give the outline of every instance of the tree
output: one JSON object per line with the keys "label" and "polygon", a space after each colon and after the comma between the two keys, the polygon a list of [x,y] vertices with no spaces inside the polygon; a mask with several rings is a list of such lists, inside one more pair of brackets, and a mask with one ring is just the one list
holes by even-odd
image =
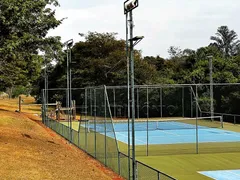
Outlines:
{"label": "tree", "polygon": [[237,51],[240,44],[240,41],[238,40],[238,36],[236,32],[233,30],[228,30],[230,29],[226,26],[222,26],[217,29],[217,31],[216,36],[211,36],[210,39],[215,42],[211,45],[214,45],[220,49],[224,57],[228,57],[233,55],[237,53],[236,51]]}
{"label": "tree", "polygon": [[170,56],[170,58],[178,58],[182,56],[182,51],[179,47],[171,46],[170,47],[168,50],[168,52]]}
{"label": "tree", "polygon": [[[108,85],[127,85],[127,64],[125,46],[125,40],[116,40],[116,33],[105,33],[89,32],[83,36],[85,40],[77,42],[72,49],[72,60],[75,64],[72,64],[72,87],[98,86],[103,84]],[[142,60],[141,53],[140,51],[135,50],[134,54],[135,58],[135,80],[137,84],[142,84],[153,83],[157,76],[155,67],[151,64]],[[50,78],[55,76],[54,80],[50,82],[50,87],[66,87],[66,57],[63,62],[58,62],[50,76],[49,80],[54,78]]]}
{"label": "tree", "polygon": [[150,56],[148,56],[144,57],[144,61],[146,61],[150,64],[154,66],[155,66],[156,70],[158,71],[162,70],[163,67],[164,69],[164,64],[165,60],[158,55],[156,57]]}
{"label": "tree", "polygon": [[0,68],[0,87],[3,83],[4,88],[8,88],[12,89],[15,85],[27,85],[37,79],[40,73],[42,60],[41,56],[39,54],[39,50],[43,49],[44,46],[49,43],[54,43],[46,37],[49,30],[55,28],[61,24],[62,20],[57,20],[55,17],[55,11],[49,8],[49,4],[50,5],[58,6],[58,0],[43,0],[39,1],[25,0],[2,0],[0,3]]}

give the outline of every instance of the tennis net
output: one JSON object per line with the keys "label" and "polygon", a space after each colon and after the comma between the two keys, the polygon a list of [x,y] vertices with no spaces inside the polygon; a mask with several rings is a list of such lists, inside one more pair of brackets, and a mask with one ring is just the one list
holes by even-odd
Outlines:
{"label": "tennis net", "polygon": [[[148,131],[161,130],[167,130],[188,129],[193,129],[200,128],[198,129],[211,128],[223,128],[222,116],[215,116],[214,117],[210,117],[188,118],[181,118],[162,120],[135,120],[135,131],[145,131],[150,130]],[[96,121],[90,120],[84,125],[89,129],[89,131],[103,132],[107,132],[112,131],[112,122],[108,121],[100,120]],[[115,120],[113,123],[115,132],[121,132],[128,131],[128,126],[132,131],[132,123],[128,124],[126,120]]]}

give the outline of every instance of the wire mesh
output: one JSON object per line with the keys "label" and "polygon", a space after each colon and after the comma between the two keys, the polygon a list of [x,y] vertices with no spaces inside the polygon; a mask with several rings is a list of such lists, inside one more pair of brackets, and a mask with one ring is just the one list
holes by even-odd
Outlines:
{"label": "wire mesh", "polygon": [[[126,90],[121,91],[121,89],[112,91],[112,93],[115,97],[110,101],[107,89],[103,87],[98,88],[94,88],[76,89],[72,91],[72,96],[75,101],[75,105],[76,117],[74,117],[74,108],[68,106],[67,108],[66,89],[48,90],[48,100],[46,97],[46,93],[47,91],[43,90],[42,95],[43,100],[42,111],[42,119],[43,123],[68,140],[76,146],[83,150],[119,174],[127,179],[132,179],[131,175],[131,164],[128,163],[130,158],[124,154],[120,153],[116,137],[112,115],[113,113],[115,117],[125,117],[127,112],[126,109],[127,109],[126,105],[120,106],[121,103],[125,103],[124,98],[126,94]],[[96,128],[100,121],[104,131],[100,131]],[[89,122],[92,122],[93,127],[89,128]],[[48,107],[48,104],[53,104],[56,103],[56,107],[53,105]],[[121,93],[119,97],[116,96],[117,93]],[[73,112],[68,114],[69,110]],[[138,171],[141,171],[141,167]]]}
{"label": "wire mesh", "polygon": [[[166,130],[170,130],[191,129],[196,129],[196,119],[198,122],[198,128],[200,129],[215,128],[221,128],[223,127],[222,116],[211,116],[207,117],[191,118],[172,118],[165,120],[147,120],[149,119],[143,120],[135,120],[135,131],[147,131]],[[88,121],[87,126],[90,130],[100,132],[112,132],[112,124],[113,123],[100,120],[98,122],[92,121]],[[128,123],[125,121],[119,120],[114,122],[114,127],[115,132],[124,132],[128,131]],[[130,126],[130,131],[132,131],[131,127],[131,123]]]}
{"label": "wire mesh", "polygon": [[[173,177],[168,176],[168,175],[161,172],[141,162],[137,161],[136,160],[137,168],[137,179],[140,180],[175,180]],[[127,155],[123,153],[119,153],[120,155],[121,169],[121,173],[120,175],[125,178],[128,178],[128,166],[126,166],[127,160],[128,162],[128,157]],[[130,158],[130,159],[132,163],[132,158]]]}
{"label": "wire mesh", "polygon": [[[239,132],[240,117],[237,106],[240,102],[240,85],[214,85],[213,90],[214,117],[210,111],[211,107],[210,90],[208,85],[158,85],[153,86],[136,86],[135,93],[135,101],[136,105],[135,114],[136,114],[135,127],[135,131],[143,131],[145,138],[145,144],[136,145],[136,156],[142,156],[151,155],[201,153],[234,152],[238,152],[240,148],[240,138],[233,142],[215,142],[220,136],[216,131],[223,128],[222,134],[226,134],[230,136],[231,132]],[[47,94],[44,89],[42,96],[43,100],[42,113],[43,123],[57,132],[77,146],[91,155],[107,166],[128,179],[132,162],[128,163],[129,157],[125,155],[128,151],[128,144],[118,141],[118,132],[123,133],[128,130],[127,107],[127,87],[91,87],[72,90],[72,97],[75,101],[76,117],[74,117],[73,108],[66,107],[66,89],[49,90]],[[179,130],[182,132],[188,132],[187,136],[191,136],[195,139],[190,143],[156,144],[150,143],[153,138],[152,131],[160,131],[170,135],[174,130]],[[139,162],[138,167],[139,178],[145,178],[145,173],[155,177],[156,171],[148,169],[147,165],[143,165]],[[212,142],[204,142],[204,132],[206,128],[211,132]],[[50,116],[51,112],[55,111],[55,106],[49,105],[60,101],[62,110],[55,112],[53,116]],[[73,129],[74,130],[70,131],[70,122]],[[157,175],[164,179],[165,175]],[[59,111],[60,119],[56,118]],[[69,117],[68,110],[72,111]]]}

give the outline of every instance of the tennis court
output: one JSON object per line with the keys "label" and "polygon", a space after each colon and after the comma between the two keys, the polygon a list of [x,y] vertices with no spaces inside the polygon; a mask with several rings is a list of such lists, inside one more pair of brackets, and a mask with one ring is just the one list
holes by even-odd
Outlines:
{"label": "tennis court", "polygon": [[[151,144],[167,144],[188,143],[192,143],[196,142],[196,130],[189,129],[186,129],[182,130],[161,130],[149,131],[149,138],[148,143]],[[240,141],[240,133],[217,129],[200,129],[198,133],[200,135],[199,139],[198,139],[200,143],[203,142],[235,142]],[[136,134],[136,145],[143,145],[147,144],[147,135],[146,137],[147,132],[145,131],[137,131]],[[128,136],[127,132],[116,132],[116,136],[119,141],[126,143],[128,142]],[[108,134],[107,135],[111,137],[112,133]]]}
{"label": "tennis court", "polygon": [[201,174],[214,179],[217,180],[235,180],[240,179],[240,170],[220,170],[218,171],[206,171],[198,172]]}
{"label": "tennis court", "polygon": [[[204,89],[196,88],[189,92],[186,88],[171,88],[149,89],[147,90],[138,88],[136,96],[135,131],[135,156],[137,160],[145,165],[138,164],[137,169],[139,175],[139,179],[157,179],[156,169],[175,178],[186,180],[197,179],[210,179],[199,171],[229,170],[239,169],[240,131],[240,124],[239,126],[240,115],[215,113],[213,117],[206,109],[200,107],[204,102],[195,103],[196,97],[193,91],[198,90],[199,97]],[[129,174],[129,168],[132,163],[128,164],[128,156],[132,154],[132,132],[131,121],[128,125],[127,112],[126,89],[113,89],[87,89],[72,94],[81,94],[81,98],[75,97],[77,104],[77,111],[80,115],[80,119],[71,122],[67,121],[58,122],[53,120],[50,123],[43,119],[44,122],[61,135],[119,174],[127,179]],[[128,146],[128,138],[130,138],[130,145]],[[73,128],[71,133],[69,126]],[[59,92],[50,92],[56,94]]]}
{"label": "tennis court", "polygon": [[[170,121],[135,121],[135,141],[136,145],[157,144],[171,144],[192,143],[196,143],[197,140],[199,143],[222,142],[240,142],[240,133],[222,129],[219,121],[211,121],[211,117],[209,117],[204,119],[198,120],[200,125],[196,126],[196,120],[190,118],[182,120]],[[114,122],[114,128],[117,140],[127,144],[128,142],[128,123],[118,122]],[[108,129],[110,129],[111,123],[103,123],[91,124],[88,125],[91,130],[95,130],[103,135],[106,127],[107,133],[105,134],[109,137],[114,138],[114,134],[112,132],[108,132]],[[129,127],[131,131],[131,124]]]}

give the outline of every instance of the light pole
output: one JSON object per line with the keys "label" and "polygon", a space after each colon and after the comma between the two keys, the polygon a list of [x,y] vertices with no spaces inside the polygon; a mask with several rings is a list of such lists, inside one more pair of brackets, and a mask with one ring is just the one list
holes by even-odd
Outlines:
{"label": "light pole", "polygon": [[213,56],[208,56],[209,62],[209,69],[210,83],[210,107],[211,117],[215,116],[214,115],[214,106],[213,99],[214,101],[213,97],[214,99],[213,94],[213,75],[212,77],[213,73],[213,66],[212,64]]}
{"label": "light pole", "polygon": [[71,117],[72,118],[71,114],[72,108],[72,100],[71,83],[71,48],[73,44],[73,39],[71,39],[67,41],[63,44],[66,46],[67,46],[67,102],[68,116],[68,120],[69,134],[70,142],[72,142],[72,121]]}
{"label": "light pole", "polygon": [[[132,179],[135,180],[137,177],[137,171],[135,155],[135,127],[134,123],[135,119],[135,107],[134,86],[134,46],[138,43],[143,39],[143,36],[133,37],[133,26],[134,28],[133,19],[132,10],[138,7],[138,0],[128,0],[124,2],[124,13],[126,16],[126,45],[127,65],[128,81],[127,79],[128,95],[128,159],[129,177],[130,180],[130,169],[131,171],[130,164],[130,118],[130,114],[132,114],[131,122],[132,126]],[[130,39],[128,39],[128,23],[129,21],[130,29]],[[131,83],[131,97],[130,94],[130,81]],[[130,18],[128,21],[128,12],[130,14]],[[132,113],[130,113],[130,104],[131,106]],[[128,49],[128,42],[130,43],[130,47]],[[129,70],[129,65],[130,67],[131,70]],[[130,58],[130,63],[129,60],[129,56]],[[130,49],[130,54],[129,52]]]}

